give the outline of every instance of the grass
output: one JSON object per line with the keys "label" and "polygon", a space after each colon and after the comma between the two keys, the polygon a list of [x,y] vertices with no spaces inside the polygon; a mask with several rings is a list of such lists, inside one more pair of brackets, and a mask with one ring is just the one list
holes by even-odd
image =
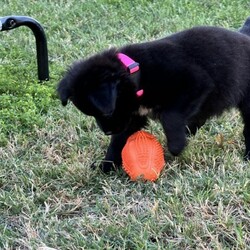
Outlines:
{"label": "grass", "polygon": [[[3,142],[0,149],[0,249],[41,249],[47,247],[60,249],[249,249],[250,241],[250,172],[249,163],[242,161],[243,148],[242,125],[239,114],[235,109],[219,118],[209,121],[196,136],[189,139],[189,146],[179,158],[172,157],[166,152],[167,164],[156,183],[131,182],[122,170],[107,176],[96,170],[89,169],[91,164],[102,159],[109,141],[99,130],[93,120],[82,115],[71,105],[66,108],[61,107],[54,90],[64,71],[74,60],[87,56],[111,46],[154,39],[196,25],[218,25],[234,30],[239,28],[249,15],[249,1],[243,0],[238,1],[226,0],[219,1],[171,0],[148,1],[144,0],[104,0],[58,1],[44,0],[30,1],[28,5],[24,0],[4,1],[0,11],[0,16],[13,15],[29,15],[41,22],[45,29],[48,40],[51,80],[42,85],[37,82],[34,37],[27,28],[19,28],[13,31],[0,33],[1,44],[0,49],[1,58],[0,75],[0,120]],[[158,137],[161,142],[165,144],[163,133],[158,124],[152,122],[148,129]]]}

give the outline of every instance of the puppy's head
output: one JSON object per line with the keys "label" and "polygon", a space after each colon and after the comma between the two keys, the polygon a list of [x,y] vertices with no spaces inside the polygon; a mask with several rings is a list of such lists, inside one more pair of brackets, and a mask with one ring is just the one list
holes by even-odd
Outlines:
{"label": "puppy's head", "polygon": [[96,55],[85,60],[79,61],[73,64],[59,84],[58,89],[59,96],[63,105],[67,104],[68,100],[72,101],[75,106],[86,115],[94,116],[99,126],[105,134],[114,134],[122,132],[128,126],[132,114],[138,107],[135,84],[132,82],[128,73],[118,58],[116,50],[112,49]]}

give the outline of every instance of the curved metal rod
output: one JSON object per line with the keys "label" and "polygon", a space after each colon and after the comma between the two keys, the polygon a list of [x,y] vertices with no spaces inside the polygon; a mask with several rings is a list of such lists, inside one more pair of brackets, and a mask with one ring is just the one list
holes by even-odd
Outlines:
{"label": "curved metal rod", "polygon": [[47,42],[44,30],[40,23],[34,19],[26,16],[7,16],[3,17],[0,17],[0,31],[5,31],[13,29],[22,26],[26,26],[30,28],[32,30],[36,40],[37,59],[38,71],[38,79],[42,81],[47,80],[45,81],[49,80],[49,74],[48,57]]}

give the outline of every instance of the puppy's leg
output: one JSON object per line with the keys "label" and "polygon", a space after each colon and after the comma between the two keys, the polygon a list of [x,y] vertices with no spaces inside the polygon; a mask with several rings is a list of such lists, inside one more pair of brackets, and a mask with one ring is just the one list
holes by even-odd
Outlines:
{"label": "puppy's leg", "polygon": [[162,125],[166,136],[167,138],[168,149],[172,155],[176,156],[180,154],[183,150],[187,143],[186,142],[186,135],[185,130],[186,132],[185,122],[180,113],[170,112],[162,112],[160,119]]}
{"label": "puppy's leg", "polygon": [[[200,114],[200,109],[208,97],[212,90],[214,85],[207,73],[200,69],[193,68],[193,71],[190,71],[190,74],[186,76],[187,82],[190,86],[189,90],[178,97],[172,105],[171,109],[166,110],[162,112],[160,119],[166,135],[168,142],[168,148],[170,152],[174,155],[179,155],[187,144],[186,139],[186,126],[194,117],[194,123],[188,125],[191,125],[191,133],[195,133],[196,129],[204,124],[206,118],[202,118]],[[189,70],[192,70],[191,66]]]}
{"label": "puppy's leg", "polygon": [[243,114],[244,126],[243,134],[245,139],[245,153],[244,157],[246,160],[250,160],[250,109],[248,114],[245,113]]}
{"label": "puppy's leg", "polygon": [[240,104],[239,108],[241,111],[242,116],[244,123],[244,128],[243,133],[245,140],[245,154],[244,156],[246,160],[250,160],[250,102],[249,104],[250,96],[250,91],[249,91],[245,98],[245,100]]}
{"label": "puppy's leg", "polygon": [[105,173],[107,173],[115,169],[115,168],[120,166],[122,162],[121,153],[122,150],[127,140],[127,138],[133,133],[130,133],[126,131],[120,134],[114,135],[112,135],[110,143],[105,157],[103,161],[100,166],[101,170]]}
{"label": "puppy's leg", "polygon": [[104,160],[100,166],[101,170],[106,173],[110,171],[116,167],[118,167],[122,164],[121,152],[129,136],[138,131],[142,128],[146,126],[147,122],[147,118],[144,116],[134,116],[132,120],[128,129],[121,133],[120,134],[112,135],[110,144],[109,146]]}

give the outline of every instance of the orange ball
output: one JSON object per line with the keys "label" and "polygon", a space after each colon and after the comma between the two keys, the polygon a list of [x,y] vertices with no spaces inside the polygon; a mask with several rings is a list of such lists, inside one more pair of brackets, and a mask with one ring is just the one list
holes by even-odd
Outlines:
{"label": "orange ball", "polygon": [[165,164],[163,149],[161,145],[153,135],[147,132],[143,131],[138,131],[129,137],[122,151],[122,156],[123,168],[133,181],[138,180],[136,179],[141,178],[144,180],[155,181],[159,177],[160,173],[163,168]]}

